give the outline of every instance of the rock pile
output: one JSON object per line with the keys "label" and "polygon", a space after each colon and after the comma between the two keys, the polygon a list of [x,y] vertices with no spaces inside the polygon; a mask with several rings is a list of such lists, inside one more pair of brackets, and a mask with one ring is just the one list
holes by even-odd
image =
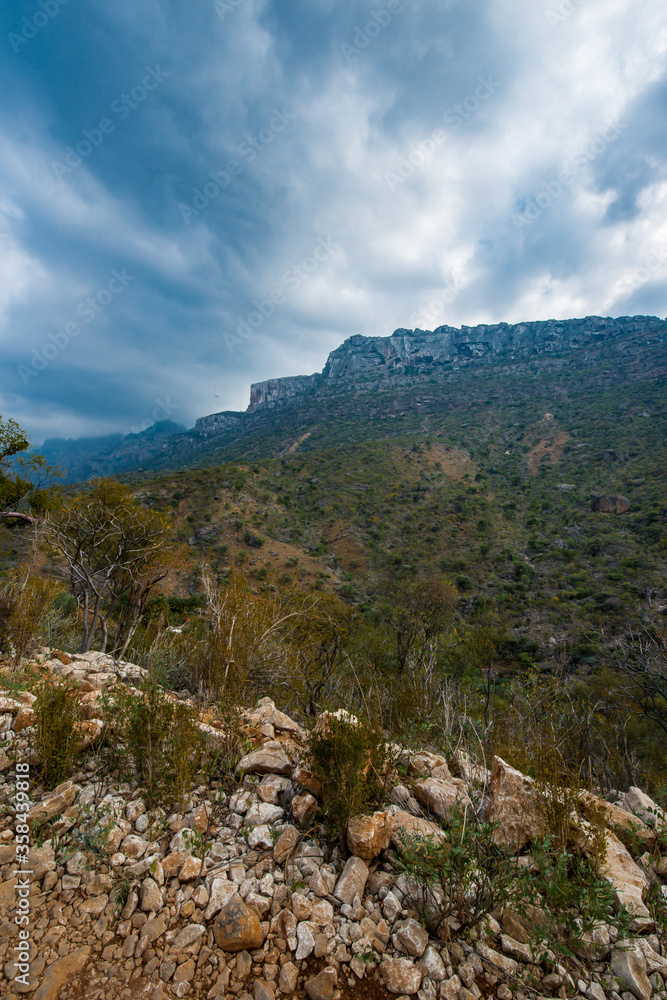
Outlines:
{"label": "rock pile", "polygon": [[[304,730],[266,698],[242,718],[253,746],[238,764],[239,786],[229,795],[214,781],[196,788],[181,811],[148,810],[140,786],[97,778],[94,755],[79,772],[50,792],[31,786],[28,819],[30,849],[28,866],[17,865],[22,843],[17,762],[29,760],[33,693],[0,694],[0,727],[6,739],[0,763],[0,795],[5,806],[0,824],[0,996],[14,1000],[24,993],[39,1000],[194,997],[210,1000],[273,1000],[294,995],[315,1000],[354,997],[416,997],[420,1000],[467,1000],[484,997],[518,1000],[536,996],[618,1000],[667,998],[667,962],[645,901],[650,878],[609,829],[604,875],[634,915],[636,936],[622,941],[613,927],[601,925],[589,934],[585,951],[566,966],[553,955],[532,954],[531,919],[510,909],[496,912],[466,936],[456,936],[456,922],[431,935],[415,910],[415,883],[396,869],[394,847],[401,831],[442,838],[441,821],[458,805],[498,821],[498,843],[520,851],[538,832],[535,783],[496,757],[490,774],[457,752],[451,760],[427,751],[406,755],[406,784],[395,784],[389,808],[350,820],[344,845],[329,843],[311,823],[322,789],[303,761]],[[48,660],[41,668],[77,679],[91,734],[103,725],[94,716],[99,693],[110,684],[137,681],[141,669],[97,654]],[[653,850],[666,816],[637,788],[610,804],[589,796],[587,806],[602,808],[617,827],[632,823],[643,847]],[[213,740],[221,722],[210,712],[201,727]],[[667,856],[651,869],[655,880],[667,878]],[[14,918],[29,912],[27,936]],[[588,833],[584,824],[580,831],[584,850]]]}

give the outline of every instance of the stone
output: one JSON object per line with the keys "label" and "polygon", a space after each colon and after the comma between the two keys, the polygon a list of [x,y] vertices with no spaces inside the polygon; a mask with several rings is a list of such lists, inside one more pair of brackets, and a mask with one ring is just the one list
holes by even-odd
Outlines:
{"label": "stone", "polygon": [[184,861],[178,872],[178,877],[181,882],[188,881],[198,878],[201,874],[206,872],[206,863],[202,864],[202,859],[194,856],[187,856]]}
{"label": "stone", "polygon": [[292,766],[282,744],[276,741],[268,741],[256,750],[252,751],[241,759],[235,768],[237,772],[243,771],[252,774],[271,774],[286,775],[291,773]]}
{"label": "stone", "polygon": [[627,497],[621,495],[609,494],[603,494],[592,492],[590,498],[590,504],[592,512],[611,513],[621,515],[629,512],[630,508],[630,503]]}
{"label": "stone", "polygon": [[284,829],[273,848],[273,856],[275,861],[280,864],[286,860],[295,848],[299,840],[300,834],[294,826],[290,825]]}
{"label": "stone", "polygon": [[254,993],[254,1000],[274,1000],[275,996],[275,992],[273,986],[269,983],[262,979],[257,979],[254,984],[253,995]]}
{"label": "stone", "polygon": [[162,918],[158,917],[148,920],[141,929],[141,935],[135,953],[135,957],[140,957],[148,946],[152,944],[160,938],[167,930],[166,924]]}
{"label": "stone", "polygon": [[237,886],[233,883],[223,876],[216,876],[211,883],[209,901],[204,914],[205,920],[209,920],[237,893]]}
{"label": "stone", "polygon": [[487,816],[488,820],[499,824],[494,835],[495,842],[500,846],[518,851],[534,838],[539,837],[544,831],[544,822],[535,781],[509,765],[499,757],[494,756],[493,761],[489,791],[490,798]]}
{"label": "stone", "polygon": [[173,944],[176,949],[185,949],[191,946],[200,940],[206,933],[206,928],[203,924],[191,923],[181,929],[174,940]]}
{"label": "stone", "polygon": [[123,839],[120,846],[120,851],[125,854],[126,858],[137,859],[141,858],[148,848],[148,841],[134,834],[130,834]]}
{"label": "stone", "polygon": [[652,993],[652,987],[647,974],[646,958],[641,948],[633,940],[619,940],[612,950],[611,967],[612,974],[618,978],[622,988],[630,992],[638,1000],[649,1000]]}
{"label": "stone", "polygon": [[325,899],[319,899],[313,902],[309,918],[311,922],[321,927],[327,926],[333,922],[334,916],[334,909],[331,903]]}
{"label": "stone", "polygon": [[412,956],[417,958],[421,958],[425,951],[429,941],[429,936],[427,932],[421,924],[413,918],[410,918],[398,925],[395,931],[396,937],[406,951]]}
{"label": "stone", "polygon": [[[607,830],[605,834],[605,861],[600,867],[600,874],[614,887],[619,904],[623,904],[637,917],[649,917],[649,912],[643,901],[648,888],[648,878],[636,864],[623,844],[611,831]],[[591,841],[587,840],[583,847],[584,853],[590,856],[595,852]]]}
{"label": "stone", "polygon": [[292,773],[292,780],[302,787],[317,797],[322,797],[323,789],[322,783],[314,774],[303,762],[299,762],[294,769]]}
{"label": "stone", "polygon": [[296,992],[298,976],[298,968],[293,962],[289,961],[281,969],[278,982],[279,990],[283,993],[290,995]]}
{"label": "stone", "polygon": [[252,804],[245,816],[244,821],[244,826],[261,826],[281,822],[284,812],[281,806],[272,805],[271,803],[258,801]]}
{"label": "stone", "polygon": [[312,902],[305,896],[301,893],[296,892],[292,894],[291,903],[291,907],[297,921],[301,921],[308,920],[311,914],[312,908]]}
{"label": "stone", "polygon": [[59,959],[45,969],[41,983],[32,995],[37,1000],[54,1000],[58,997],[61,990],[65,985],[71,986],[73,979],[82,972],[89,960],[91,953],[91,946],[85,946],[75,950]]}
{"label": "stone", "polygon": [[491,964],[493,971],[499,970],[509,975],[516,975],[519,968],[517,961],[513,959],[501,954],[482,942],[478,941],[475,947],[476,951],[480,958]]}
{"label": "stone", "polygon": [[390,812],[376,812],[371,815],[358,815],[350,818],[347,825],[347,845],[352,854],[367,861],[372,860],[390,845],[393,826],[393,818]]}
{"label": "stone", "polygon": [[264,939],[264,934],[259,918],[255,912],[246,905],[239,895],[234,895],[223,905],[213,925],[213,931],[216,943],[221,950],[231,952],[238,952],[246,950],[255,950],[261,947]]}
{"label": "stone", "polygon": [[625,803],[632,812],[638,815],[644,824],[655,828],[667,825],[667,813],[662,809],[645,793],[640,789],[632,785],[625,796]]}
{"label": "stone", "polygon": [[429,944],[420,959],[418,966],[422,971],[424,975],[435,982],[443,982],[447,977],[446,968],[440,954],[433,946]]}
{"label": "stone", "polygon": [[357,897],[361,902],[369,872],[368,867],[362,859],[352,856],[347,862],[339,878],[334,890],[334,896],[343,903],[351,904]]}
{"label": "stone", "polygon": [[399,843],[402,835],[406,835],[410,837],[426,837],[433,836],[441,840],[445,839],[444,832],[434,823],[424,818],[415,816],[405,810],[398,809],[393,814],[392,843],[396,844]]}
{"label": "stone", "polygon": [[460,809],[471,805],[464,782],[460,779],[452,779],[448,781],[429,776],[426,780],[414,782],[414,794],[418,801],[427,807],[429,811],[440,819],[448,819],[453,809]]}
{"label": "stone", "polygon": [[422,980],[422,973],[416,965],[407,959],[399,958],[389,958],[383,960],[380,966],[380,973],[385,986],[390,993],[400,995],[415,995],[420,988]]}
{"label": "stone", "polygon": [[196,969],[195,960],[190,959],[178,966],[173,976],[173,982],[176,983],[191,982],[194,977]]}
{"label": "stone", "polygon": [[298,824],[302,826],[308,823],[316,810],[317,806],[317,799],[306,791],[305,793],[295,796],[291,804],[292,815]]}
{"label": "stone", "polygon": [[256,790],[257,795],[260,800],[274,805],[279,805],[286,792],[290,789],[291,785],[290,779],[284,776],[269,774],[262,781]]}
{"label": "stone", "polygon": [[163,900],[162,894],[158,886],[152,877],[146,877],[142,883],[139,896],[139,901],[140,909],[144,912],[157,912],[162,908]]}
{"label": "stone", "polygon": [[517,961],[529,964],[533,962],[533,956],[531,947],[528,944],[518,941],[506,934],[500,934],[500,942],[503,953],[509,956]]}
{"label": "stone", "polygon": [[62,813],[74,802],[77,792],[77,788],[71,784],[61,792],[53,795],[41,802],[36,804],[30,811],[28,815],[29,822],[33,822],[37,821],[43,823]]}
{"label": "stone", "polygon": [[301,961],[308,957],[313,951],[315,946],[314,929],[312,925],[309,921],[302,921],[297,924],[296,932],[297,942],[297,948],[295,954],[295,961]]}
{"label": "stone", "polygon": [[337,973],[335,968],[331,966],[326,966],[320,973],[306,981],[305,986],[306,993],[311,1000],[334,1000],[337,982]]}
{"label": "stone", "polygon": [[270,827],[267,825],[260,825],[252,828],[248,836],[248,843],[251,849],[255,849],[270,850],[273,846],[273,839]]}
{"label": "stone", "polygon": [[402,905],[396,896],[390,889],[386,895],[382,903],[382,914],[389,923],[393,923],[401,913]]}

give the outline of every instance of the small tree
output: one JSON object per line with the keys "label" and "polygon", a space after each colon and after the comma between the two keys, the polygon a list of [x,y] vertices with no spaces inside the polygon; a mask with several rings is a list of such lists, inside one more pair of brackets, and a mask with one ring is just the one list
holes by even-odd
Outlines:
{"label": "small tree", "polygon": [[112,479],[100,479],[89,494],[80,495],[59,510],[43,517],[44,538],[62,555],[67,567],[69,589],[82,613],[83,631],[80,652],[89,651],[98,624],[102,630],[102,650],[107,648],[111,616],[117,617],[111,648],[122,658],[139,623],[151,591],[168,573],[164,560],[168,531],[167,521],[162,515],[141,507],[124,486]]}
{"label": "small tree", "polygon": [[619,640],[615,653],[610,665],[623,680],[623,690],[628,702],[637,714],[641,714],[656,724],[667,734],[667,633],[650,626],[645,626],[637,631],[631,631],[626,638]]}
{"label": "small tree", "polygon": [[25,456],[20,455],[29,447],[29,438],[16,422],[11,419],[4,420],[0,416],[0,518],[11,520],[17,522],[34,523],[34,517],[21,508],[26,508],[33,513],[41,513],[53,503],[52,485],[54,478],[60,474],[59,470],[48,465],[44,456],[36,454]]}

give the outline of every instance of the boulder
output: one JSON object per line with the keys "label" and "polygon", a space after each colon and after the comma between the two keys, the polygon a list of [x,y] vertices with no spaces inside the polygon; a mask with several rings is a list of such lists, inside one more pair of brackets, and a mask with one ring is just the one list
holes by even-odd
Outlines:
{"label": "boulder", "polygon": [[464,780],[451,778],[449,781],[438,778],[430,777],[425,780],[414,782],[414,793],[417,800],[440,819],[448,819],[454,809],[471,805],[466,789]]}
{"label": "boulder", "polygon": [[427,837],[433,836],[444,841],[445,836],[442,830],[435,824],[430,821],[420,817],[417,817],[406,811],[398,809],[393,814],[392,838],[392,843],[396,844],[400,842],[401,834],[405,834],[409,836]]}
{"label": "boulder", "polygon": [[326,966],[320,973],[306,981],[305,986],[306,993],[311,1000],[334,1000],[336,990],[337,978],[337,973],[335,968],[331,966]]}
{"label": "boulder", "polygon": [[537,787],[535,781],[509,765],[499,757],[494,757],[493,761],[489,791],[490,798],[487,815],[488,820],[499,824],[493,837],[498,845],[518,851],[534,838],[541,836],[544,831],[544,822]]}
{"label": "boulder", "polygon": [[271,774],[286,775],[291,773],[292,765],[281,743],[274,741],[268,741],[260,747],[252,751],[241,759],[235,768],[237,772],[243,771],[253,774]]}
{"label": "boulder", "polygon": [[383,850],[387,849],[390,844],[393,825],[393,819],[390,812],[376,812],[372,815],[359,815],[350,818],[347,825],[347,845],[352,854],[367,861],[374,859]]}
{"label": "boulder", "polygon": [[637,1000],[649,1000],[652,993],[652,987],[647,974],[646,960],[642,949],[634,940],[619,940],[612,950],[611,968],[612,974],[617,977],[623,989],[632,993]]}
{"label": "boulder", "polygon": [[645,793],[640,789],[632,785],[625,796],[625,802],[628,808],[648,826],[656,828],[667,827],[667,813],[662,809]]}
{"label": "boulder", "polygon": [[383,960],[380,966],[380,970],[383,982],[389,992],[398,995],[415,995],[420,988],[422,980],[422,972],[413,962],[402,958],[389,958]]}
{"label": "boulder", "polygon": [[36,1000],[53,1000],[58,997],[62,988],[66,985],[71,987],[75,977],[80,974],[86,965],[91,955],[91,946],[84,946],[56,960],[52,965],[48,966],[43,974],[41,983],[33,995]]}
{"label": "boulder", "polygon": [[334,891],[334,896],[343,903],[351,904],[357,897],[361,902],[369,872],[368,867],[362,859],[357,857],[351,857],[347,862],[339,878]]}
{"label": "boulder", "polygon": [[611,513],[621,515],[629,512],[630,508],[630,503],[627,497],[620,495],[595,493],[591,493],[590,502],[592,512]]}
{"label": "boulder", "polygon": [[[634,861],[625,847],[611,831],[606,831],[605,836],[606,851],[604,864],[600,868],[600,873],[615,889],[618,903],[625,906],[637,917],[649,917],[649,912],[643,901],[649,886],[647,878]],[[591,853],[589,848],[584,847],[585,853]]]}
{"label": "boulder", "polygon": [[246,905],[239,895],[235,893],[221,909],[214,923],[213,932],[217,946],[223,951],[230,952],[236,952],[259,949],[263,945],[264,934],[257,914]]}

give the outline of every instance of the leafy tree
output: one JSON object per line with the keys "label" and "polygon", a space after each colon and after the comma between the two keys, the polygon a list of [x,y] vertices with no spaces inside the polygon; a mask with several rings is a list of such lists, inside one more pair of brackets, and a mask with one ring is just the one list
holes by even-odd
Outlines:
{"label": "leafy tree", "polygon": [[167,576],[168,569],[164,564],[169,525],[163,515],[140,506],[126,487],[111,479],[100,479],[89,493],[77,496],[58,511],[47,514],[42,521],[45,538],[63,557],[67,567],[69,589],[82,613],[83,631],[80,652],[89,651],[97,625],[102,628],[102,650],[107,648],[110,620],[115,616],[116,626],[111,648],[120,656],[124,654],[143,614],[149,594],[157,584]]}
{"label": "leafy tree", "polygon": [[0,518],[29,523],[33,523],[34,519],[30,514],[18,508],[26,508],[37,515],[53,504],[53,491],[49,489],[55,476],[60,474],[58,470],[48,465],[44,456],[35,454],[25,456],[21,455],[29,446],[29,439],[15,420],[0,418]]}
{"label": "leafy tree", "polygon": [[429,645],[448,629],[457,603],[457,592],[451,584],[439,579],[420,579],[401,585],[393,596],[392,604],[385,607],[384,621],[389,628],[397,670],[401,674],[411,662],[421,663],[427,654]]}
{"label": "leafy tree", "polygon": [[656,724],[667,734],[667,634],[653,627],[644,626],[641,630],[629,632],[628,638],[619,639],[613,660],[613,668],[625,681],[623,689],[629,704],[633,706],[635,712],[642,715]]}

